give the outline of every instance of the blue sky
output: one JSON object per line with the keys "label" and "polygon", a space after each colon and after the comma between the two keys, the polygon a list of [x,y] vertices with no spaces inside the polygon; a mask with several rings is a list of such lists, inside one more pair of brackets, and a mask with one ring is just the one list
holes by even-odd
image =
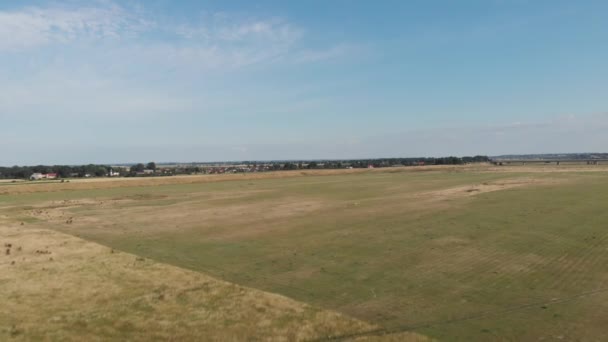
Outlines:
{"label": "blue sky", "polygon": [[554,152],[605,152],[608,145],[608,26],[606,1],[481,0],[477,1],[179,1],[4,1],[0,2],[0,165],[52,163],[108,163],[150,161],[185,161],[391,157]]}

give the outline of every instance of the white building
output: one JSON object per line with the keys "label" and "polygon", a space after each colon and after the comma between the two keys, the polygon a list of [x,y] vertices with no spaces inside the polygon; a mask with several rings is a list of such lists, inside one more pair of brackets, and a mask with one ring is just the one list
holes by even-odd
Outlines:
{"label": "white building", "polygon": [[30,176],[30,180],[39,180],[45,178],[43,174],[41,173],[34,173]]}

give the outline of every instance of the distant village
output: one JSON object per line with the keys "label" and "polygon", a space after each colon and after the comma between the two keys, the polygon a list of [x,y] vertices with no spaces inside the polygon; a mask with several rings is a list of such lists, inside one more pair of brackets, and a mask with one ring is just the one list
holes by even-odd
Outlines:
{"label": "distant village", "polygon": [[265,172],[288,170],[333,169],[371,168],[416,166],[431,165],[453,165],[491,161],[485,156],[469,157],[417,158],[396,158],[345,160],[291,161],[254,161],[232,162],[202,163],[159,163],[151,162],[147,163],[110,165],[97,165],[93,164],[76,166],[60,165],[47,166],[43,165],[31,166],[0,167],[0,179],[25,179],[33,181],[46,181],[75,178],[122,177],[142,177],[188,175]]}

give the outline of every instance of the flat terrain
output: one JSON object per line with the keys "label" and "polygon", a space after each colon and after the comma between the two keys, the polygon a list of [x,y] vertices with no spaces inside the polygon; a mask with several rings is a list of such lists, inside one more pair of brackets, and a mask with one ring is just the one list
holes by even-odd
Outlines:
{"label": "flat terrain", "polygon": [[[25,232],[53,230],[104,245],[107,256],[125,255],[132,265],[136,255],[150,262],[173,265],[192,276],[211,276],[240,285],[278,294],[322,308],[345,314],[333,329],[325,328],[323,335],[373,338],[383,332],[414,332],[444,340],[601,340],[607,331],[608,282],[608,209],[608,169],[604,166],[568,165],[511,166],[499,167],[477,165],[461,167],[424,167],[366,170],[293,172],[253,175],[201,176],[150,179],[42,184],[0,184],[0,212],[7,224]],[[285,336],[283,332],[269,330],[268,335]],[[138,264],[122,271],[129,275]],[[12,296],[19,296],[20,289],[13,289]],[[303,332],[302,339],[316,338]]]}
{"label": "flat terrain", "polygon": [[159,263],[115,250],[54,231],[17,227],[4,224],[0,229],[0,240],[6,242],[0,264],[0,295],[4,302],[0,309],[0,339],[76,341],[91,340],[236,340],[257,339],[279,341],[318,339],[338,333],[365,332],[376,328],[369,324],[328,311],[306,305],[287,298],[223,282],[202,274]]}

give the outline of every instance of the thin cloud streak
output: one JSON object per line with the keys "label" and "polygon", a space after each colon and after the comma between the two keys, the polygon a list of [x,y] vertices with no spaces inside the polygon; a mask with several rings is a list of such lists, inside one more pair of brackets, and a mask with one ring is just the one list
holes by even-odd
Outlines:
{"label": "thin cloud streak", "polygon": [[[56,6],[32,7],[0,12],[0,61],[15,65],[7,69],[0,66],[0,79],[0,119],[27,116],[40,119],[86,117],[96,120],[149,117],[156,115],[178,115],[197,112],[202,116],[218,102],[228,102],[229,99],[207,99],[203,92],[208,89],[200,84],[210,74],[237,73],[254,66],[271,68],[278,63],[316,63],[348,53],[342,44],[337,44],[335,48],[313,50],[304,44],[305,30],[282,18],[275,17],[257,18],[222,12],[201,15],[195,20],[181,24],[173,18],[150,14],[141,9],[127,8],[109,0],[82,7]],[[183,81],[199,82],[196,86],[202,94],[194,92],[184,94],[180,89]]]}
{"label": "thin cloud streak", "polygon": [[[112,2],[103,2],[100,6],[75,8],[57,7],[29,7],[16,11],[0,11],[0,51],[16,53],[56,45],[82,45],[103,41],[115,43],[109,47],[117,52],[117,56],[132,56],[132,59],[148,60],[150,55],[154,62],[160,63],[166,60],[174,66],[184,65],[208,69],[228,68],[234,69],[267,62],[271,63],[280,60],[312,63],[335,57],[347,52],[343,44],[317,50],[300,47],[305,31],[281,18],[252,18],[222,13],[201,16],[195,23],[180,24],[167,20],[157,20],[147,17],[144,11],[133,11]],[[142,35],[163,32],[170,39],[160,40],[138,40]]]}
{"label": "thin cloud streak", "polygon": [[151,23],[141,17],[130,13],[120,6],[109,3],[102,7],[88,7],[72,9],[58,7],[52,8],[29,7],[18,11],[0,12],[0,50],[15,51],[59,43],[66,44],[80,40],[118,39],[122,37],[129,37],[137,35],[151,27]]}

